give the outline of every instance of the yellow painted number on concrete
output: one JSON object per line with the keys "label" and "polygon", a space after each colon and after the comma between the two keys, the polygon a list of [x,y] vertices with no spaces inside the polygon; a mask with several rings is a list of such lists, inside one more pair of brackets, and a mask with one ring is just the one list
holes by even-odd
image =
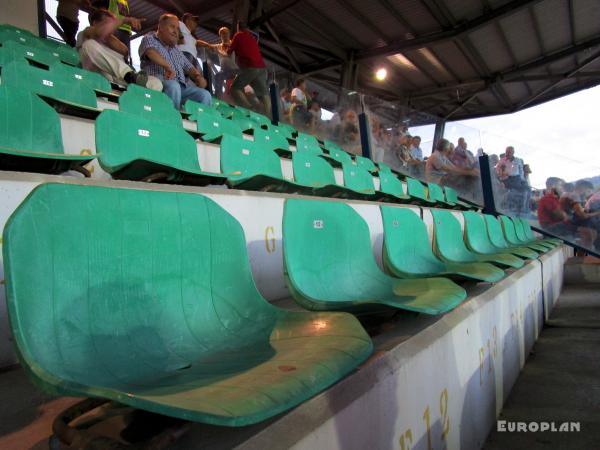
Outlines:
{"label": "yellow painted number on concrete", "polygon": [[409,429],[405,431],[405,433],[399,438],[400,448],[402,450],[410,450],[413,443],[413,438],[411,429]]}
{"label": "yellow painted number on concrete", "polygon": [[480,368],[480,385],[483,385],[483,377],[484,357],[484,349],[482,346],[479,350]]}
{"label": "yellow painted number on concrete", "polygon": [[[90,149],[83,149],[80,151],[80,155],[83,156],[91,156],[93,155]],[[94,171],[94,167],[92,163],[92,161],[84,166],[90,173],[91,175]]]}
{"label": "yellow painted number on concrete", "polygon": [[430,413],[429,406],[427,406],[422,416],[426,426],[427,438],[428,450],[432,449],[431,429],[430,418]]}
{"label": "yellow painted number on concrete", "polygon": [[268,226],[265,230],[265,244],[267,253],[274,253],[276,248],[276,244],[274,228],[273,226]]}
{"label": "yellow painted number on concrete", "polygon": [[448,416],[448,391],[446,387],[440,394],[440,411],[442,426],[442,432],[441,436],[442,440],[446,440],[450,427],[450,420]]}

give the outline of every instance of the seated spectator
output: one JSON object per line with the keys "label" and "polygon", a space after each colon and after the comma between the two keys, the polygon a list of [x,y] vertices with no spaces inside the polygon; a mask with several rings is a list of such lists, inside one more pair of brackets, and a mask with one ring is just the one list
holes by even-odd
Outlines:
{"label": "seated spectator", "polygon": [[58,0],[56,19],[63,31],[65,41],[69,46],[74,47],[76,46],[76,37],[79,26],[79,11],[81,7],[91,7],[90,0]]}
{"label": "seated spectator", "polygon": [[157,77],[149,76],[143,71],[137,72],[124,61],[128,55],[128,48],[112,33],[125,21],[134,24],[134,28],[139,27],[139,22],[135,24],[136,19],[129,17],[118,19],[107,10],[98,9],[89,15],[90,26],[81,31],[77,37],[77,45],[81,59],[82,67],[88,70],[100,73],[111,82],[124,85],[134,83],[155,90],[161,91],[163,87],[162,83]]}
{"label": "seated spectator", "polygon": [[570,226],[576,227],[582,241],[584,247],[592,248],[593,244],[597,237],[595,218],[600,217],[600,211],[592,212],[586,212],[582,204],[590,195],[593,190],[593,185],[588,181],[584,180],[580,180],[575,183],[571,192],[566,192],[560,196],[559,204],[566,217],[565,222]]}
{"label": "seated spectator", "polygon": [[419,161],[423,161],[423,153],[420,147],[421,140],[421,136],[414,136],[411,141],[410,144],[409,150],[412,158],[415,160]]}
{"label": "seated spectator", "polygon": [[506,148],[505,155],[501,157],[496,167],[496,171],[500,180],[508,190],[512,190],[523,191],[528,190],[528,187],[524,177],[523,161],[519,158],[514,158],[514,147],[510,146]]}
{"label": "seated spectator", "polygon": [[587,200],[585,204],[585,209],[588,211],[594,212],[595,211],[600,210],[600,190],[598,190],[590,196]]}
{"label": "seated spectator", "polygon": [[[179,38],[179,19],[171,14],[164,14],[160,17],[157,31],[146,34],[142,40],[139,50],[142,68],[149,74],[161,79],[163,86],[163,92],[171,98],[175,106],[178,110],[188,99],[205,104],[211,104],[211,95],[205,88],[207,83],[200,72],[196,69],[176,46]],[[193,81],[194,85],[186,85],[186,74]]]}
{"label": "seated spectator", "polygon": [[371,137],[372,159],[376,163],[384,161],[384,138],[384,131],[379,121],[376,117],[370,117],[371,129]]}
{"label": "seated spectator", "polygon": [[290,116],[291,116],[291,124],[298,128],[305,129],[310,125],[312,117],[311,113],[308,110],[308,105],[310,98],[306,91],[306,83],[304,79],[297,79],[295,85],[296,86],[292,89],[290,98],[291,100]]}
{"label": "seated spectator", "polygon": [[232,84],[231,93],[238,105],[250,108],[251,106],[243,92],[244,86],[251,85],[255,94],[262,104],[263,111],[267,116],[271,116],[271,110],[270,99],[267,86],[267,69],[260,51],[258,43],[258,37],[248,29],[247,25],[243,22],[238,22],[238,32],[235,34],[227,51],[230,56],[234,51],[236,55],[236,60],[239,70]]}
{"label": "seated spectator", "polygon": [[348,109],[344,115],[340,125],[339,124],[338,142],[341,142],[343,148],[350,153],[361,154],[361,147],[359,129],[358,118],[357,114],[354,110]]}
{"label": "seated spectator", "polygon": [[473,154],[469,151],[467,147],[467,143],[463,137],[460,137],[457,144],[451,156],[451,160],[455,166],[469,169],[477,167],[477,161]]}
{"label": "seated spectator", "polygon": [[537,213],[539,222],[541,227],[551,232],[561,235],[571,234],[575,231],[575,227],[567,222],[567,216],[560,206],[560,201],[559,201],[564,183],[561,178],[551,177],[546,180],[546,189],[543,196],[539,199]]}
{"label": "seated spectator", "polygon": [[427,181],[436,183],[442,185],[451,185],[451,179],[457,175],[472,176],[478,176],[478,171],[472,168],[470,169],[458,167],[451,162],[449,158],[453,149],[453,145],[446,139],[440,139],[431,155],[426,161],[425,172]]}
{"label": "seated spectator", "polygon": [[216,73],[214,82],[216,93],[220,94],[229,90],[226,87],[228,81],[233,80],[239,71],[233,55],[228,54],[228,50],[231,44],[230,30],[226,27],[221,27],[218,32],[221,41],[215,44],[211,44],[202,40],[197,41],[198,45],[209,48],[215,51],[218,57],[220,70]]}
{"label": "seated spectator", "polygon": [[291,94],[289,89],[288,88],[284,88],[280,90],[280,96],[282,108],[281,110],[282,112],[282,117],[284,117],[289,118],[286,120],[290,120],[289,117],[291,109],[292,104],[291,101]]}
{"label": "seated spectator", "polygon": [[321,108],[318,102],[312,101],[310,105],[309,111],[308,111],[311,116],[311,128],[313,132],[318,134],[321,132],[322,128],[321,112]]}

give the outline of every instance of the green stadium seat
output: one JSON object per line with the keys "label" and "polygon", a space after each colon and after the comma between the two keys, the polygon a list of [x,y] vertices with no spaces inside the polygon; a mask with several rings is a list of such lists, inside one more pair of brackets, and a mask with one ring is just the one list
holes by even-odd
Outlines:
{"label": "green stadium seat", "polygon": [[424,185],[419,181],[410,177],[406,177],[407,193],[413,202],[425,206],[433,206],[436,202],[428,198],[427,192]]}
{"label": "green stadium seat", "polygon": [[284,132],[289,134],[288,138],[289,137],[292,138],[298,134],[298,131],[291,125],[283,122],[279,122],[277,125],[278,128]]}
{"label": "green stadium seat", "polygon": [[273,132],[271,129],[265,129],[258,127],[253,130],[253,135],[254,141],[259,147],[274,151],[280,155],[287,156],[291,154],[289,150],[289,142],[285,137],[278,133]]}
{"label": "green stadium seat", "polygon": [[448,203],[447,204],[444,192],[441,186],[435,183],[430,182],[427,183],[428,189],[428,196],[429,200],[433,201],[442,207],[450,207],[455,206]]}
{"label": "green stadium seat", "polygon": [[41,42],[48,48],[53,55],[58,54],[58,58],[64,63],[72,66],[76,66],[80,65],[80,56],[77,49],[71,47],[67,45],[60,42],[55,41],[51,39],[43,39]]}
{"label": "green stadium seat", "polygon": [[230,120],[238,126],[242,132],[252,132],[256,128],[260,128],[260,125],[249,117],[241,112],[236,110],[232,115]]}
{"label": "green stadium seat", "polygon": [[220,159],[221,163],[221,172],[226,176],[230,186],[239,189],[278,192],[310,192],[310,188],[301,184],[285,179],[282,173],[280,158],[275,152],[267,149],[261,148],[252,141],[232,136],[224,135],[221,141]]}
{"label": "green stadium seat", "polygon": [[507,216],[501,215],[500,214],[499,219],[506,239],[509,244],[519,246],[523,246],[528,247],[536,251],[545,253],[555,247],[550,244],[545,244],[541,242],[529,241],[526,239],[521,240],[517,234],[517,231],[512,219]]}
{"label": "green stadium seat", "polygon": [[402,278],[418,278],[440,276],[448,277],[454,279],[466,279],[489,282],[496,282],[504,277],[504,271],[491,264],[483,262],[443,262],[433,254],[432,247],[427,234],[426,226],[419,216],[417,211],[407,208],[380,206],[381,210],[384,229],[384,246],[383,259],[386,267],[392,275]]}
{"label": "green stadium seat", "polygon": [[461,201],[458,197],[456,190],[450,187],[446,186],[444,187],[445,195],[445,200],[448,205],[454,206],[458,206],[465,209],[476,209],[476,206],[472,204]]}
{"label": "green stadium seat", "polygon": [[292,163],[295,181],[300,184],[312,188],[312,193],[319,196],[326,197],[352,197],[355,192],[343,186],[337,184],[332,166],[326,160],[319,156],[314,155],[309,152],[293,152],[292,159]]}
{"label": "green stadium seat", "polygon": [[378,172],[374,162],[371,159],[361,156],[358,155],[354,157],[356,164],[360,167],[372,173]]}
{"label": "green stadium seat", "polygon": [[213,98],[213,105],[219,112],[223,118],[225,118],[230,119],[233,115],[236,109],[235,107],[230,105],[224,101]]}
{"label": "green stadium seat", "polygon": [[366,199],[375,199],[376,193],[372,175],[367,171],[351,163],[342,164],[342,168],[344,180],[344,186],[354,192],[353,196]]}
{"label": "green stadium seat", "polygon": [[76,170],[88,175],[82,167],[96,157],[65,154],[63,144],[60,118],[54,109],[35,94],[19,88],[0,85],[0,170],[4,170],[58,174],[71,170]]}
{"label": "green stadium seat", "polygon": [[330,202],[314,200],[289,199],[285,203],[283,225],[284,264],[288,286],[295,300],[304,307],[313,310],[344,310],[359,313],[370,313],[392,308],[396,308],[430,314],[439,314],[453,309],[466,298],[466,292],[450,280],[442,278],[403,280],[388,276],[378,268],[372,250],[369,229],[366,223],[352,207],[340,202]]}
{"label": "green stadium seat", "polygon": [[389,172],[393,173],[393,171],[390,166],[382,162],[378,162],[380,163],[377,163],[378,171],[381,172]]}
{"label": "green stadium seat", "polygon": [[535,259],[540,255],[538,253],[530,248],[523,246],[516,246],[509,244],[506,240],[500,223],[497,218],[491,215],[486,214],[482,215],[485,221],[490,242],[496,247],[500,249],[509,249],[511,253],[522,258]]}
{"label": "green stadium seat", "polygon": [[241,138],[243,134],[241,129],[233,121],[224,118],[220,116],[216,116],[211,113],[203,113],[198,111],[189,118],[197,123],[197,131],[202,134],[202,140],[209,142],[219,142],[222,138],[222,137],[227,135]]}
{"label": "green stadium seat", "polygon": [[197,113],[204,113],[208,115],[218,116],[220,117],[219,111],[212,105],[207,105],[197,102],[191,100],[187,100],[184,106],[184,111],[192,117]]}
{"label": "green stadium seat", "polygon": [[404,192],[404,188],[402,183],[390,170],[389,172],[384,170],[379,172],[379,176],[380,186],[379,191],[385,194],[394,198],[399,201],[406,202],[410,201],[410,197]]}
{"label": "green stadium seat", "polygon": [[329,150],[329,154],[324,154],[323,156],[331,161],[334,166],[341,167],[344,165],[353,165],[357,167],[362,170],[365,170],[354,163],[350,154],[340,149],[336,150]]}
{"label": "green stadium seat", "polygon": [[340,145],[333,141],[328,139],[324,139],[322,147],[325,148],[327,151],[331,152],[336,151],[344,151],[344,150]]}
{"label": "green stadium seat", "polygon": [[50,70],[58,74],[62,74],[66,78],[70,79],[71,82],[78,83],[82,82],[87,84],[98,93],[103,93],[112,95],[111,83],[99,73],[90,71],[80,68],[61,63],[55,63],[50,68]]}
{"label": "green stadium seat", "polygon": [[219,174],[202,171],[198,158],[196,142],[182,127],[163,122],[152,120],[133,114],[111,110],[104,110],[96,120],[96,148],[99,155],[99,161],[103,169],[115,178],[121,179],[155,181],[166,181],[171,183],[200,185],[224,183],[226,178]]}
{"label": "green stadium seat", "polygon": [[444,210],[432,209],[431,211],[434,221],[434,238],[436,253],[442,260],[452,262],[489,262],[502,267],[521,268],[524,264],[523,260],[511,254],[505,253],[476,254],[468,249],[465,244],[462,230],[459,222],[450,211]]}
{"label": "green stadium seat", "polygon": [[281,126],[281,124],[279,125],[272,125],[268,126],[268,130],[278,135],[280,135],[289,140],[293,140],[293,138],[294,132],[290,128]]}
{"label": "green stadium seat", "polygon": [[496,247],[492,242],[490,238],[484,217],[479,213],[472,211],[464,211],[463,216],[465,223],[465,240],[469,249],[476,253],[480,254],[509,253],[522,258],[531,259],[535,259],[540,255],[532,250],[528,249],[515,251],[519,247],[508,248]]}
{"label": "green stadium seat", "polygon": [[267,129],[272,126],[272,123],[270,119],[266,116],[262,114],[249,110],[248,111],[248,117],[255,121],[261,128],[266,129]]}
{"label": "green stadium seat", "polygon": [[150,120],[165,122],[175,126],[183,127],[181,113],[174,108],[172,100],[164,93],[148,89],[134,84],[130,84],[125,92],[120,95],[119,102],[119,110],[126,113],[136,115],[144,118]]}
{"label": "green stadium seat", "polygon": [[100,111],[97,107],[96,92],[87,83],[74,83],[65,75],[33,66],[26,62],[14,61],[2,67],[2,84],[12,88],[20,88],[34,92],[50,100],[58,111],[83,116],[87,118],[96,118]]}
{"label": "green stadium seat", "polygon": [[323,154],[322,150],[316,137],[315,136],[303,133],[299,133],[295,140],[296,150],[299,151],[306,151],[310,152],[314,154]]}
{"label": "green stadium seat", "polygon": [[554,246],[558,246],[562,244],[562,240],[557,238],[551,238],[539,239],[534,235],[530,224],[528,220],[524,218],[517,218],[516,220],[520,222],[525,236],[529,241],[540,241],[545,242],[550,244],[554,244]]}
{"label": "green stadium seat", "polygon": [[372,342],[356,318],[349,314],[286,311],[270,305],[256,289],[250,268],[243,229],[237,221],[215,202],[199,194],[56,184],[47,184],[37,187],[13,215],[4,232],[4,251],[9,317],[20,361],[37,386],[57,395],[105,398],[138,409],[191,421],[224,426],[242,426],[260,422],[302,403],[350,373],[372,353]]}
{"label": "green stadium seat", "polygon": [[[554,249],[558,245],[554,239],[550,240],[544,239],[536,239],[534,236],[532,239],[528,236],[523,223],[527,219],[517,218],[512,218],[512,219],[517,237],[521,242],[526,243],[534,243],[543,245],[550,249]],[[530,232],[532,230],[529,228]]]}
{"label": "green stadium seat", "polygon": [[3,57],[0,61],[0,67],[4,66],[9,63],[15,61],[21,62],[29,60],[35,63],[41,64],[49,67],[60,62],[58,58],[52,55],[47,49],[38,47],[31,45],[25,45],[16,41],[5,41],[0,49],[0,53]]}

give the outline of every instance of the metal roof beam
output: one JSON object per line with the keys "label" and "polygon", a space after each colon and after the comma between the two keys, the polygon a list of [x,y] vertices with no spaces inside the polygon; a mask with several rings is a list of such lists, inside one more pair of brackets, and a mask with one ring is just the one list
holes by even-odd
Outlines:
{"label": "metal roof beam", "polygon": [[301,0],[291,0],[287,2],[273,8],[265,12],[260,16],[254,20],[250,21],[249,26],[253,28],[257,27],[268,21],[277,15],[287,10],[296,4]]}
{"label": "metal roof beam", "polygon": [[267,20],[264,24],[267,29],[272,36],[275,41],[283,50],[287,58],[294,69],[295,72],[298,73],[300,72],[300,67],[298,61],[293,53],[286,45],[282,44],[280,40],[278,35],[271,25],[270,21]]}

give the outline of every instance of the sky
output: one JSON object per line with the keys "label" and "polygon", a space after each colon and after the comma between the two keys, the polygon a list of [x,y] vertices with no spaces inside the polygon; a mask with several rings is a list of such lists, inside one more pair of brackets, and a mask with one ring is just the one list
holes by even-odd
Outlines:
{"label": "sky", "polygon": [[[489,154],[502,154],[507,145],[515,146],[515,155],[531,166],[532,172],[530,179],[532,186],[542,188],[548,176],[558,176],[568,181],[574,181],[584,177],[600,176],[600,116],[598,112],[600,103],[600,86],[583,91],[512,114],[446,123],[445,137],[456,143],[459,137],[465,137],[469,149],[475,153],[478,148],[482,148]],[[409,128],[410,134],[422,136],[424,155],[430,154],[434,129],[432,125]],[[134,66],[140,67],[137,49],[141,40],[132,40],[132,53]],[[46,0],[47,10],[50,16],[55,17],[57,2],[53,0]],[[87,13],[80,12],[79,20],[82,28],[88,24]],[[58,36],[48,24],[48,34],[58,38]]]}

